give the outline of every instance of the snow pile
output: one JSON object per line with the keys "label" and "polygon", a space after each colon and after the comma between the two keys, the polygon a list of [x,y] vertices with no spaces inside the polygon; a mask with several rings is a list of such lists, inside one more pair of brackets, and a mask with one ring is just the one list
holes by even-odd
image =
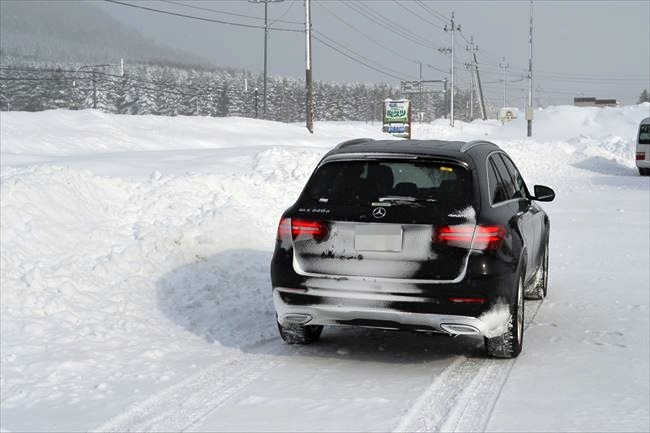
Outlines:
{"label": "snow pile", "polygon": [[[9,112],[1,114],[0,227],[0,396],[3,428],[23,430],[87,430],[98,426],[130,404],[216,361],[236,363],[252,345],[276,335],[270,295],[269,264],[279,215],[294,201],[319,158],[337,142],[357,136],[382,138],[381,124],[322,122],[313,136],[302,126],[238,118],[206,118],[109,115],[94,111],[51,111],[36,113]],[[603,110],[554,107],[536,113],[535,138],[520,138],[525,127],[521,119],[505,125],[493,121],[462,123],[452,130],[443,120],[415,127],[415,138],[490,139],[511,153],[530,185],[539,182],[555,188],[560,199],[572,191],[602,190],[604,194],[647,193],[647,181],[622,175],[634,175],[634,138],[639,120],[649,116],[647,104]]]}

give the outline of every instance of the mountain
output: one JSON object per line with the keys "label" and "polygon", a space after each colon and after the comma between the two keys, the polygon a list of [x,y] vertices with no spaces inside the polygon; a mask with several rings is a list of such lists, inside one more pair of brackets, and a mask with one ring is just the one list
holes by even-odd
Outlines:
{"label": "mountain", "polygon": [[0,58],[20,58],[26,60],[85,63],[117,63],[121,57],[128,62],[158,62],[210,66],[208,61],[197,56],[164,46],[142,36],[138,31],[122,24],[88,1],[33,1],[1,0],[0,5]]}

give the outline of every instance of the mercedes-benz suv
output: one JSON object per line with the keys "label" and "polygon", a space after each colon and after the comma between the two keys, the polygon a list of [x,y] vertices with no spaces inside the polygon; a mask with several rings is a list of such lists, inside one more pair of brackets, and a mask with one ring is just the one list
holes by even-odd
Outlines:
{"label": "mercedes-benz suv", "polygon": [[547,295],[549,244],[549,218],[536,202],[554,200],[554,192],[546,186],[535,186],[532,195],[510,157],[495,144],[485,141],[384,140],[356,139],[339,144],[320,161],[295,204],[285,211],[280,220],[271,269],[274,302],[280,334],[287,343],[308,344],[318,340],[324,325],[356,326],[484,336],[488,355],[508,358],[517,356],[522,348],[524,328],[524,298],[541,299]]}

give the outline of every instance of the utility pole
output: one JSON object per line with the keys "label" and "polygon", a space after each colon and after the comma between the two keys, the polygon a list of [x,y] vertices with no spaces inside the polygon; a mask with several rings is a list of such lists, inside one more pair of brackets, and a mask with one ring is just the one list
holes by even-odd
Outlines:
{"label": "utility pole", "polygon": [[311,17],[310,0],[305,0],[305,22],[306,44],[306,126],[310,133],[313,133],[314,105],[313,100],[312,64],[311,59]]}
{"label": "utility pole", "polygon": [[258,89],[259,88],[255,87],[254,92],[254,101],[255,117],[257,120],[258,116]]}
{"label": "utility pole", "polygon": [[[97,109],[97,100],[96,77],[96,68],[101,67],[112,67],[117,65],[111,64],[89,64],[87,65],[83,65],[76,69],[73,75],[72,87],[76,87],[76,77],[79,72],[83,69],[92,68],[92,77],[93,99],[93,109]],[[120,67],[120,76],[124,76],[123,61],[121,58]]]}
{"label": "utility pole", "polygon": [[96,109],[97,107],[97,101],[96,82],[96,72],[94,67],[92,70],[92,74],[93,94],[93,109]]}
{"label": "utility pole", "polygon": [[530,0],[530,19],[529,42],[529,65],[528,82],[529,86],[528,91],[528,106],[526,111],[527,129],[527,136],[531,137],[532,135],[533,107],[533,73],[532,69],[533,61],[533,0]]}
{"label": "utility pole", "polygon": [[445,120],[448,116],[448,106],[449,108],[448,101],[448,79],[444,77],[443,81],[444,91],[444,114]]}
{"label": "utility pole", "polygon": [[506,107],[507,105],[507,69],[509,68],[509,64],[505,62],[507,58],[503,57],[502,59],[504,63],[500,63],[499,66],[503,71],[504,74],[503,79],[504,84],[503,97],[503,103],[502,107]]}
{"label": "utility pole", "polygon": [[[445,77],[444,82],[444,98],[445,110],[444,115],[445,119],[448,118],[449,108],[449,101],[447,85],[447,80]],[[452,50],[450,49],[452,48],[442,47],[437,50],[442,54],[451,54]],[[450,74],[453,78],[453,61],[452,62],[452,69],[450,70]],[[453,127],[453,120],[450,121]],[[453,79],[452,80],[452,86],[453,84]],[[452,93],[453,95],[453,90]]]}
{"label": "utility pole", "polygon": [[263,83],[263,103],[262,118],[266,120],[267,93],[267,61],[268,29],[268,2],[280,2],[284,0],[249,0],[249,2],[256,3],[264,3],[264,69],[263,76],[264,74]]}
{"label": "utility pole", "polygon": [[267,55],[268,33],[268,1],[264,1],[264,69],[263,73],[264,77],[263,82],[263,119],[266,119],[266,113],[267,91]]}
{"label": "utility pole", "polygon": [[465,68],[470,72],[470,90],[469,111],[469,116],[470,123],[473,119],[474,95],[474,70],[473,63],[468,62],[464,64]]}
{"label": "utility pole", "polygon": [[472,35],[468,46],[466,46],[466,50],[471,54],[472,58],[472,63],[466,63],[466,67],[470,70],[471,81],[470,94],[470,121],[474,120],[474,114],[473,112],[475,96],[474,92],[475,82],[476,61],[475,54],[478,50],[478,47],[474,43],[473,35]]}
{"label": "utility pole", "polygon": [[476,52],[473,52],[473,58],[475,67],[476,79],[479,97],[482,119],[487,121],[487,115],[486,111],[484,97],[480,77]]}
{"label": "utility pole", "polygon": [[423,62],[419,61],[419,71],[418,92],[418,118],[420,123],[422,123],[422,117],[420,116],[423,116],[422,109],[422,63]]}
{"label": "utility pole", "polygon": [[454,35],[456,31],[461,31],[461,25],[456,26],[454,19],[454,12],[452,12],[451,17],[450,28],[446,24],[443,30],[451,32],[451,91],[450,114],[450,125],[454,128],[454,50]]}

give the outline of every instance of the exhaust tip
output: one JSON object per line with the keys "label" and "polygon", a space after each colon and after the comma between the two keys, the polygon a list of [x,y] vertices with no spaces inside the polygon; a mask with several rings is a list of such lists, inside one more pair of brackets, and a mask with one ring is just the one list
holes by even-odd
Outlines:
{"label": "exhaust tip", "polygon": [[287,314],[282,317],[283,321],[298,324],[305,324],[312,320],[312,316],[305,314]]}
{"label": "exhaust tip", "polygon": [[441,324],[440,327],[446,332],[450,334],[459,335],[480,335],[480,331],[475,327],[470,325],[458,324]]}

